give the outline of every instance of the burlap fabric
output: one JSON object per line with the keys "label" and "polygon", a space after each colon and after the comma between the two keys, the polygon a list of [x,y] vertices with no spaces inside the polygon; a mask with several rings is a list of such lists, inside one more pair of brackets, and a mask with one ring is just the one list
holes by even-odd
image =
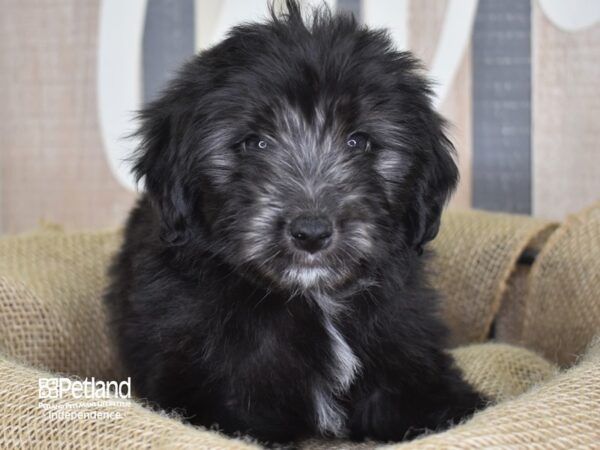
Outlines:
{"label": "burlap fabric", "polygon": [[[39,399],[38,379],[54,375],[4,358],[0,358],[0,449],[142,449],[151,448],[180,449],[224,449],[231,450],[257,448],[255,444],[245,441],[230,439],[219,434],[183,424],[175,417],[169,417],[144,407],[134,401],[124,401],[128,406],[116,406],[70,409],[71,399],[55,400]],[[532,385],[550,378],[557,372],[553,365],[529,351],[505,345],[493,344],[479,344],[454,351],[458,362],[464,369],[468,379],[488,396],[503,399],[519,394]],[[372,442],[359,444],[342,441],[322,440],[311,440],[300,445],[305,450],[340,448],[357,450],[374,448],[378,445]],[[61,417],[53,417],[50,413],[59,411],[83,413],[106,412],[120,413],[121,417],[94,419],[84,417],[68,420]],[[47,406],[40,408],[40,402]]]}
{"label": "burlap fabric", "polygon": [[509,342],[523,345],[537,350],[550,359],[564,366],[572,364],[584,350],[593,336],[600,333],[600,202],[576,215],[569,217],[564,224],[551,235],[532,266],[526,283],[521,282],[521,295],[513,295],[511,301],[515,306],[509,309],[513,314],[504,320],[512,328],[501,338]]}
{"label": "burlap fabric", "polygon": [[[529,388],[550,379],[558,373],[557,368],[543,358],[528,350],[504,344],[484,343],[486,344],[475,344],[459,348],[452,351],[457,362],[465,374],[467,380],[488,397],[498,402],[514,397],[524,392]],[[377,443],[370,442],[359,444],[342,441],[311,440],[303,445],[303,450],[325,450],[334,448],[341,449],[364,450],[378,447]]]}
{"label": "burlap fabric", "polygon": [[[502,297],[501,304],[494,322],[494,330],[495,338],[500,341],[515,344],[519,342],[522,335],[525,313],[526,304],[525,303],[528,284],[531,271],[531,261],[524,264],[517,264],[507,283]],[[551,235],[555,232],[559,224],[553,224],[548,226],[534,237],[527,245],[527,250],[531,256],[539,254]]]}
{"label": "burlap fabric", "polygon": [[[101,297],[108,260],[120,243],[120,232],[64,233],[59,230],[47,228],[40,232],[0,239],[0,354],[7,356],[0,363],[0,448],[66,448],[68,443],[73,448],[242,448],[251,444],[229,440],[216,434],[188,427],[171,418],[164,417],[135,405],[127,409],[124,419],[91,423],[79,420],[51,422],[47,412],[37,407],[37,379],[41,373],[38,368],[73,375],[112,379],[120,374],[110,346]],[[446,295],[443,312],[452,329],[454,343],[478,342],[485,339],[496,314],[504,309],[500,300],[507,295],[516,260],[526,245],[545,240],[553,224],[522,217],[472,212],[446,214],[441,233],[435,244],[434,282]],[[468,379],[494,399],[505,400],[523,392],[531,386],[552,378],[556,370],[548,362],[528,351],[500,345],[485,344],[455,350],[455,354]],[[342,442],[320,441],[305,443],[304,448],[350,448],[350,444]],[[524,442],[545,442],[545,428],[538,428],[522,435]],[[512,420],[503,402],[489,409],[490,413],[499,410],[506,424]],[[598,283],[594,273],[585,272],[591,285],[586,292],[598,292]],[[485,437],[494,440],[495,432],[487,427]],[[371,448],[376,444],[366,443],[356,448]],[[584,389],[598,389],[597,383]],[[419,445],[437,436],[418,441]],[[595,422],[600,429],[600,414]],[[530,274],[523,277],[526,286]],[[562,421],[570,424],[570,415]],[[558,406],[565,405],[565,396]]]}
{"label": "burlap fabric", "polygon": [[445,295],[441,313],[451,330],[452,345],[461,345],[474,342],[482,342],[487,338],[494,319],[500,309],[502,297],[509,279],[515,268],[517,259],[532,240],[555,226],[553,223],[524,216],[488,213],[480,211],[464,211],[444,214],[439,236],[432,244],[434,255],[431,266],[433,284]]}
{"label": "burlap fabric", "polygon": [[[174,419],[145,408],[133,401],[124,401],[128,406],[97,407],[72,410],[68,406],[74,400],[40,400],[38,396],[38,379],[53,376],[51,374],[0,358],[0,448],[20,450],[37,449],[75,450],[100,449],[122,449],[126,450],[145,449],[209,449],[248,450],[260,447],[241,441],[227,438],[217,433],[186,425]],[[77,411],[82,413],[99,412],[113,412],[123,414],[122,418],[93,419],[87,418],[74,419],[52,418],[49,413],[61,411],[61,406],[65,412]],[[49,406],[47,410],[39,406],[40,402]]]}
{"label": "burlap fabric", "polygon": [[115,230],[85,233],[65,233],[55,227],[47,227],[38,232],[0,239],[0,353],[34,366],[85,377],[93,375],[106,379],[114,379],[117,365],[109,344],[108,331],[101,294],[106,282],[105,272],[109,261],[120,243],[120,233]]}
{"label": "burlap fabric", "polygon": [[534,387],[524,394],[478,413],[469,421],[446,432],[433,435],[405,444],[387,446],[387,450],[436,450],[440,449],[469,450],[491,449],[502,450],[549,450],[600,449],[600,340],[596,340],[580,363],[568,371]]}
{"label": "burlap fabric", "polygon": [[[35,366],[85,376],[92,373],[105,378],[114,377],[117,366],[109,347],[103,306],[100,297],[106,281],[105,274],[108,261],[120,244],[121,236],[118,230],[66,234],[57,228],[45,227],[42,231],[11,237],[0,238],[0,307],[3,312],[0,316],[0,345],[11,357],[24,360]],[[471,211],[447,213],[444,217],[442,229],[433,246],[435,256],[431,262],[433,283],[445,294],[441,312],[451,329],[452,343],[461,344],[484,341],[500,305],[506,283],[514,269],[516,260],[527,244],[553,224],[524,217]],[[90,322],[89,317],[99,318]]]}

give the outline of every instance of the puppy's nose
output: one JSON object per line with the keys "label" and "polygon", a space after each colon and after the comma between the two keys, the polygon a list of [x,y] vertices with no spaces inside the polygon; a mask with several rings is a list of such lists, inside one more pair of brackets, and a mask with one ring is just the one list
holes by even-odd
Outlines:
{"label": "puppy's nose", "polygon": [[289,229],[290,234],[296,247],[307,252],[314,253],[327,247],[331,243],[332,225],[330,221],[324,217],[304,216],[299,216],[291,222]]}

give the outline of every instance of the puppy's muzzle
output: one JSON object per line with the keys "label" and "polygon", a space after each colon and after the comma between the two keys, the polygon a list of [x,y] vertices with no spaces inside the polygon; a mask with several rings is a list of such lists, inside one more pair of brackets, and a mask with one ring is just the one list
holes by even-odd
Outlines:
{"label": "puppy's muzzle", "polygon": [[292,238],[294,245],[299,249],[311,253],[315,253],[328,247],[331,243],[333,231],[333,227],[331,222],[328,218],[321,216],[302,215],[297,217],[290,223],[289,232]]}

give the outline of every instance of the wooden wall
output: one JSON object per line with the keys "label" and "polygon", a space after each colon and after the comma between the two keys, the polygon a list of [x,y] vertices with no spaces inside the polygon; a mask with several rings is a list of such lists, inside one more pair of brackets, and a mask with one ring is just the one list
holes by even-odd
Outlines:
{"label": "wooden wall", "polygon": [[533,29],[533,181],[534,214],[545,217],[559,218],[568,213],[581,209],[600,198],[600,23],[580,30],[570,31],[562,29],[551,21],[536,2],[532,11]]}
{"label": "wooden wall", "polygon": [[[471,137],[472,133],[471,122],[472,105],[470,100],[471,96],[471,48],[470,44],[461,59],[460,64],[449,91],[441,106],[441,113],[450,120],[449,134],[457,150],[458,156],[458,162],[461,178],[459,186],[451,201],[451,207],[464,209],[471,207],[471,178],[472,146]],[[433,61],[448,4],[448,0],[421,0],[409,2],[409,47],[424,63],[426,67],[430,67]]]}
{"label": "wooden wall", "polygon": [[1,0],[0,9],[0,231],[11,233],[31,229],[43,221],[58,222],[70,228],[101,228],[121,223],[134,200],[135,194],[120,186],[109,170],[98,129],[96,89],[96,59],[99,0]]}
{"label": "wooden wall", "polygon": [[[0,232],[13,233],[33,228],[41,221],[59,222],[69,228],[101,228],[122,223],[137,194],[118,183],[107,162],[98,121],[97,76],[97,50],[101,0],[0,0]],[[531,200],[533,214],[545,217],[561,218],[600,198],[600,22],[577,30],[565,30],[548,18],[537,0],[519,0],[531,3]],[[458,149],[462,182],[452,202],[452,207],[467,208],[474,204],[474,156],[479,149],[473,147],[473,46],[471,42],[462,58],[440,110],[452,121],[451,135]],[[411,49],[428,65],[432,63],[450,0],[408,0],[408,41]],[[204,38],[208,14],[219,14],[221,4],[215,0],[196,0],[196,44]],[[360,14],[360,1],[344,1],[344,9]]]}

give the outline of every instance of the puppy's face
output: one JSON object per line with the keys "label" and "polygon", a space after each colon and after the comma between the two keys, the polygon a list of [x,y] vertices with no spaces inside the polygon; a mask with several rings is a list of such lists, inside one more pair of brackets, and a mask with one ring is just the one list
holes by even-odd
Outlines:
{"label": "puppy's face", "polygon": [[[268,109],[250,108],[245,115],[246,121],[238,121],[237,130],[244,138],[218,153],[217,160],[229,168],[219,181],[223,190],[211,221],[224,242],[235,243],[235,261],[250,265],[274,283],[291,288],[335,287],[352,278],[356,278],[361,269],[384,251],[393,222],[390,203],[394,201],[395,184],[403,183],[410,158],[400,153],[388,152],[375,141],[371,128],[357,118],[358,99],[354,102],[324,95],[310,95],[302,106],[294,103],[289,97],[264,94],[258,98],[268,103]],[[304,81],[298,78],[298,89]]]}
{"label": "puppy's face", "polygon": [[416,251],[437,232],[441,207],[456,181],[456,168],[450,155],[451,146],[442,133],[442,121],[431,109],[427,84],[418,73],[416,62],[407,54],[394,52],[384,34],[358,28],[351,20],[323,16],[307,27],[297,12],[264,25],[252,25],[236,29],[226,41],[189,63],[162,98],[144,111],[141,133],[144,139],[136,167],[138,176],[145,176],[147,189],[161,217],[165,239],[194,252],[195,244],[219,256],[241,272],[273,287],[293,290],[332,289],[370,277],[394,251],[399,256]]}

